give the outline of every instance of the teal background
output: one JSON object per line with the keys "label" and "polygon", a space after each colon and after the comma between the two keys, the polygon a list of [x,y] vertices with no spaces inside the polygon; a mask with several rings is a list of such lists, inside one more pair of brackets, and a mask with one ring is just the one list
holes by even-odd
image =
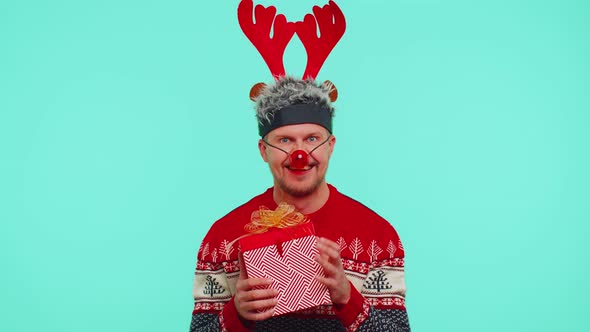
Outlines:
{"label": "teal background", "polygon": [[[270,80],[270,75],[259,55],[239,30],[235,13],[238,1],[53,1],[0,1],[0,183],[1,331],[188,331],[192,306],[192,279],[198,245],[212,222],[272,184],[270,173],[257,153],[257,131],[248,92],[253,83]],[[338,140],[328,176],[330,182],[390,220],[402,237],[407,254],[407,304],[413,331],[588,331],[589,194],[590,56],[590,4],[586,1],[479,1],[443,0],[342,1],[338,3],[348,18],[348,31],[325,65],[318,79],[331,79],[340,90],[334,129]],[[255,1],[275,5],[293,21],[301,19],[317,1]],[[284,58],[288,72],[301,75],[305,66],[305,52],[298,39],[293,39]]]}

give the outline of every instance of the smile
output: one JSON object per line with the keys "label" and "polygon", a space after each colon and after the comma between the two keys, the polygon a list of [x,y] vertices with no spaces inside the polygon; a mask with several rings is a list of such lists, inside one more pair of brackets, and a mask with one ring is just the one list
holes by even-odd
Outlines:
{"label": "smile", "polygon": [[314,167],[312,166],[307,166],[303,168],[291,168],[290,166],[286,166],[286,167],[289,171],[297,174],[301,174],[306,172],[312,169]]}

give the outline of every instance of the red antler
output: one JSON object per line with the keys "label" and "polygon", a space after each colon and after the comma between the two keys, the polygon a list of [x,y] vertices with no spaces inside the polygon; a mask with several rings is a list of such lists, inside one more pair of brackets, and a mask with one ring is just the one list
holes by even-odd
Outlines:
{"label": "red antler", "polygon": [[[255,6],[255,13],[256,23],[254,23],[252,18],[253,0],[242,0],[238,7],[238,18],[240,26],[243,32],[256,48],[261,55],[275,78],[285,76],[285,70],[283,62],[283,56],[287,45],[295,33],[295,24],[287,21],[284,15],[279,14],[275,19],[276,9],[273,5],[267,8],[261,5]],[[272,38],[269,36],[273,27],[273,19],[274,21],[274,33]]]}
{"label": "red antler", "polygon": [[[296,22],[296,31],[306,50],[308,58],[307,66],[303,78],[305,79],[310,78],[315,79],[328,56],[345,32],[346,26],[345,18],[342,12],[333,0],[321,8],[318,5],[313,7],[314,15],[308,14],[304,17],[304,22]],[[316,19],[320,32],[320,37],[317,36]]]}

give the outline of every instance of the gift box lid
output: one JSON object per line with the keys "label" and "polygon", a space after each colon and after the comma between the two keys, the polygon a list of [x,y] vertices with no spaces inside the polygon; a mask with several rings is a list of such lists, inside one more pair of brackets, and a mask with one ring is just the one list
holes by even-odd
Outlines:
{"label": "gift box lid", "polygon": [[272,228],[268,231],[264,233],[249,235],[239,240],[240,248],[242,252],[272,245],[311,235],[315,235],[315,230],[312,222],[286,228]]}

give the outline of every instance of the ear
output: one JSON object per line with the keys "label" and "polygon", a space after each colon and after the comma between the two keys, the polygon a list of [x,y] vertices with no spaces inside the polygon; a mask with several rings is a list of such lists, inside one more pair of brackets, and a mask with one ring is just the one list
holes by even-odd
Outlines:
{"label": "ear", "polygon": [[261,82],[256,84],[251,88],[250,93],[250,98],[252,101],[256,101],[256,99],[266,87],[266,84]]}
{"label": "ear", "polygon": [[267,147],[262,140],[261,138],[258,143],[258,146],[260,154],[262,158],[265,162],[268,162],[266,154],[266,151]]}
{"label": "ear", "polygon": [[333,134],[328,142],[330,150],[330,156],[332,155],[336,142],[336,138]]}
{"label": "ear", "polygon": [[338,97],[338,93],[337,89],[333,83],[331,81],[327,80],[322,83],[322,86],[328,89],[331,102],[335,102],[336,101]]}

